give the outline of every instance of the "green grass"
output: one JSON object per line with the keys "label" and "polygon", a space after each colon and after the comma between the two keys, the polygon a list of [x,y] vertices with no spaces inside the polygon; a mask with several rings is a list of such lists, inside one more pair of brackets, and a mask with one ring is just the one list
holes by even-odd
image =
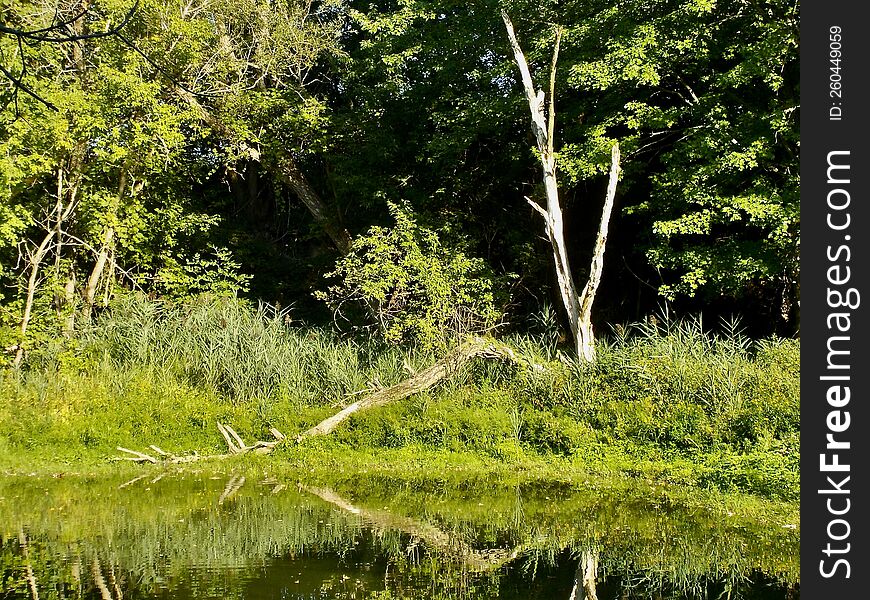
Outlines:
{"label": "green grass", "polygon": [[[403,401],[355,415],[327,439],[287,445],[270,459],[320,471],[364,469],[402,477],[416,477],[421,473],[497,477],[518,473],[529,479],[580,480],[589,473],[617,473],[665,482],[796,501],[798,490],[799,390],[799,342],[792,340],[749,341],[728,325],[715,335],[696,322],[663,322],[618,329],[600,345],[598,363],[591,367],[569,360],[551,336],[513,336],[507,342],[546,369],[537,371],[480,360],[443,385]],[[286,313],[233,301],[201,300],[179,306],[130,296],[108,311],[77,338],[46,347],[30,356],[25,370],[0,370],[0,468],[15,472],[100,468],[118,445],[141,450],[154,443],[171,452],[224,452],[215,422],[230,423],[247,440],[262,439],[271,425],[292,437],[367,391],[396,383],[437,359],[428,353],[377,344],[373,340],[343,339],[327,331],[296,326]]]}

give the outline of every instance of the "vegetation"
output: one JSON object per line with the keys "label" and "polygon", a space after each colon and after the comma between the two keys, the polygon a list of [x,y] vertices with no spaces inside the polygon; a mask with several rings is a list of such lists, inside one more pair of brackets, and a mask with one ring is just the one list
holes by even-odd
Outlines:
{"label": "vegetation", "polygon": [[[791,598],[797,585],[799,405],[798,4],[781,0],[730,3],[713,0],[185,0],[3,0],[0,11],[0,514],[0,597],[68,597],[247,596],[245,573],[255,572],[263,593],[340,598],[465,598],[596,597],[596,579],[604,596]],[[274,565],[282,565],[280,590],[268,588]],[[301,566],[294,591],[283,571]]]}
{"label": "vegetation", "polygon": [[[773,498],[796,499],[798,491],[799,393],[799,344],[789,340],[751,341],[732,327],[717,335],[704,331],[699,321],[663,321],[619,329],[592,367],[564,355],[551,334],[517,336],[508,341],[541,370],[519,368],[513,364],[476,361],[442,385],[406,400],[353,416],[327,440],[286,445],[278,455],[301,468],[313,463],[326,471],[339,468],[406,474],[444,464],[447,471],[498,474],[520,467],[531,478],[582,479],[589,473],[625,472],[664,481],[727,490],[743,490]],[[0,412],[0,442],[7,467],[19,472],[36,457],[50,469],[70,470],[79,460],[91,465],[113,455],[115,446],[143,449],[154,443],[167,451],[213,453],[223,445],[214,423],[231,423],[245,439],[260,439],[269,426],[293,437],[366,391],[397,383],[433,361],[435,354],[370,341],[341,340],[322,330],[293,324],[290,314],[229,299],[201,299],[196,303],[162,303],[131,295],[99,317],[81,337],[45,349],[28,370],[6,371],[0,384],[5,401]]]}
{"label": "vegetation", "polygon": [[[797,502],[799,420],[798,5],[784,0],[727,3],[710,0],[400,1],[314,0],[9,0],[0,5],[0,464],[10,472],[96,469],[120,447],[144,449],[154,443],[176,454],[222,452],[216,423],[229,424],[249,441],[275,427],[287,436],[271,456],[301,470],[365,469],[407,478],[422,468],[457,474],[579,481],[591,472],[619,474]],[[409,380],[415,393],[355,413],[325,439],[294,443],[296,435],[340,411]],[[470,343],[483,344],[474,359],[456,355]]]}

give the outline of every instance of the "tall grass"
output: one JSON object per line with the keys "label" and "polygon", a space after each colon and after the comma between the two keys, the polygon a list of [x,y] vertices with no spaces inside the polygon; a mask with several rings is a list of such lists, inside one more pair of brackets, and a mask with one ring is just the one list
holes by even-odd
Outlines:
{"label": "tall grass", "polygon": [[[337,443],[362,449],[417,447],[475,453],[509,461],[524,452],[547,455],[592,456],[602,447],[618,447],[639,460],[675,460],[711,485],[789,497],[796,495],[799,430],[799,342],[795,340],[749,340],[732,321],[708,329],[700,319],[677,321],[665,317],[619,328],[600,340],[597,362],[591,366],[572,359],[551,330],[508,338],[507,343],[545,369],[525,369],[496,361],[477,361],[446,383],[413,398],[353,417],[332,436]],[[52,445],[112,446],[130,439],[159,440],[172,435],[183,448],[213,435],[214,419],[231,420],[244,435],[258,436],[269,423],[291,434],[303,430],[367,391],[395,384],[439,358],[419,350],[389,346],[372,339],[343,338],[328,330],[297,325],[289,312],[227,299],[205,299],[179,305],[132,295],[116,303],[65,349],[31,357],[29,371],[0,373],[0,395],[14,399],[0,406],[0,447]]]}
{"label": "tall grass", "polygon": [[190,385],[209,388],[235,401],[288,399],[305,404],[333,404],[348,394],[369,388],[396,383],[407,376],[410,369],[425,363],[432,358],[419,353],[339,338],[328,330],[298,326],[292,321],[292,313],[263,304],[254,308],[241,301],[229,299],[209,299],[187,304],[174,304],[130,295],[101,316],[81,339],[91,359],[109,363],[117,370],[132,366],[145,366],[177,376]]}

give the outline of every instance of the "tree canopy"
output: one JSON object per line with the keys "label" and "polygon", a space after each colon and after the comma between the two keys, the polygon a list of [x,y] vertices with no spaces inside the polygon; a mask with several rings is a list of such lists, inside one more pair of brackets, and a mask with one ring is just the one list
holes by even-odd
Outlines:
{"label": "tree canopy", "polygon": [[[28,348],[47,332],[69,329],[131,288],[171,299],[204,293],[238,295],[294,307],[301,319],[330,320],[339,298],[358,303],[350,324],[373,324],[372,299],[381,305],[389,298],[416,298],[387,338],[399,341],[412,329],[426,336],[452,319],[445,304],[473,309],[478,326],[490,329],[499,313],[505,327],[525,327],[529,314],[557,301],[548,246],[528,201],[544,198],[527,109],[499,12],[510,13],[539,87],[547,89],[556,29],[562,36],[555,76],[555,149],[568,248],[581,278],[595,239],[612,144],[622,148],[622,174],[596,320],[615,322],[641,318],[665,300],[688,309],[742,306],[764,327],[794,332],[799,292],[798,117],[798,6],[788,1],[641,0],[480,1],[432,0],[189,0],[10,0],[0,5],[0,61],[7,76],[0,83],[0,348]],[[65,43],[52,43],[14,33],[55,30]]]}

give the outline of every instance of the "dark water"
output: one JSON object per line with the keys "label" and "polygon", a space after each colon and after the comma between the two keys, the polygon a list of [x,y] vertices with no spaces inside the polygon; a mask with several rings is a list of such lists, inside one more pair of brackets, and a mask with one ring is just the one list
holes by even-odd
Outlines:
{"label": "dark water", "polygon": [[148,471],[146,476],[134,480],[22,478],[0,480],[0,599],[34,598],[293,599],[556,599],[583,598],[582,585],[575,589],[575,578],[586,574],[599,600],[645,598],[780,600],[797,598],[799,530],[790,511],[761,509],[754,505],[713,503],[696,496],[620,482],[591,482],[577,490],[558,486],[490,489],[481,485],[398,484],[382,480],[361,480],[329,486],[309,484],[267,475]]}

